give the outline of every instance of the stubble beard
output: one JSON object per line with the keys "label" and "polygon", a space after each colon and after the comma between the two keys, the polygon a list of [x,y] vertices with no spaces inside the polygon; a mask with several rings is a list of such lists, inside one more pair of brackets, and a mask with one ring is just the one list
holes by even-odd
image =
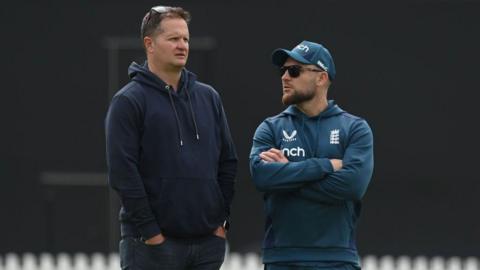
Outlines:
{"label": "stubble beard", "polygon": [[282,103],[287,106],[289,105],[298,104],[311,100],[315,97],[315,91],[311,89],[301,92],[297,90],[293,90],[292,93],[287,94],[283,94],[282,99]]}

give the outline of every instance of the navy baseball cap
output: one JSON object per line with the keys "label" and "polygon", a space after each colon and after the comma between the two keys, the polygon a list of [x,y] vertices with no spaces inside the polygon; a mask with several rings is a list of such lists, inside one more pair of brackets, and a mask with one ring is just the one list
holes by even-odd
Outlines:
{"label": "navy baseball cap", "polygon": [[330,53],[323,45],[316,43],[308,41],[303,41],[291,50],[283,49],[280,48],[273,51],[272,56],[272,61],[274,65],[281,67],[289,57],[303,64],[308,64],[315,65],[319,67],[327,72],[331,81],[335,79],[336,72],[334,63],[332,57]]}

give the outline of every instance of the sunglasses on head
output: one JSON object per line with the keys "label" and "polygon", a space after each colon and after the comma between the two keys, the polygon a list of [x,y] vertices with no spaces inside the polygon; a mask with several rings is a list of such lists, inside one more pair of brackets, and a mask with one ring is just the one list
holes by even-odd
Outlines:
{"label": "sunglasses on head", "polygon": [[147,17],[145,19],[144,25],[147,25],[154,13],[162,14],[165,13],[169,12],[172,8],[173,7],[165,6],[155,6],[150,9],[150,10]]}
{"label": "sunglasses on head", "polygon": [[288,73],[291,78],[295,78],[300,76],[300,75],[303,71],[322,72],[324,72],[324,70],[305,67],[298,65],[291,65],[289,66],[281,66],[279,70],[280,76],[283,76],[285,73],[285,71],[288,71]]}
{"label": "sunglasses on head", "polygon": [[170,11],[171,7],[167,6],[154,6],[156,7],[152,7],[150,11],[154,11],[158,13],[164,13]]}

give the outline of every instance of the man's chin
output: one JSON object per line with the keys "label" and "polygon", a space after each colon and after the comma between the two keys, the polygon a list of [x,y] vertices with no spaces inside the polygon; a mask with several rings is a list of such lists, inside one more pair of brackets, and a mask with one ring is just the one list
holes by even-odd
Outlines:
{"label": "man's chin", "polygon": [[285,94],[282,97],[282,102],[284,105],[288,105],[287,106],[292,104],[293,99],[291,95]]}
{"label": "man's chin", "polygon": [[174,69],[179,70],[183,69],[185,67],[186,63],[187,62],[175,62],[177,63],[172,63],[171,67]]}
{"label": "man's chin", "polygon": [[174,66],[175,65],[183,67],[187,64],[187,59],[178,59],[178,60],[174,62]]}
{"label": "man's chin", "polygon": [[282,97],[282,102],[284,105],[288,105],[299,104],[310,100],[314,98],[314,95],[312,94],[300,94],[297,93],[293,94],[284,94]]}

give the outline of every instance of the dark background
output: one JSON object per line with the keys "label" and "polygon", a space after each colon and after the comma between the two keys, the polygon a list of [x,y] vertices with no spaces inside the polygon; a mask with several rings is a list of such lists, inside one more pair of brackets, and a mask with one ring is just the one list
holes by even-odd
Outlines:
{"label": "dark background", "polygon": [[[353,3],[342,1],[166,1],[159,4],[182,6],[193,13],[190,28],[192,40],[189,68],[200,76],[200,80],[213,85],[221,93],[240,159],[237,189],[232,211],[232,228],[229,235],[232,252],[259,252],[263,233],[263,213],[261,197],[249,180],[248,159],[253,132],[262,119],[282,111],[280,80],[270,61],[270,52],[277,47],[292,48],[304,39],[320,42],[330,49],[337,65],[337,78],[329,94],[343,109],[367,119],[375,135],[375,173],[366,196],[358,230],[358,243],[361,254],[385,255],[478,256],[480,239],[478,155],[479,151],[478,95],[480,4],[474,1],[406,1]],[[103,123],[110,95],[127,81],[127,67],[132,60],[142,61],[143,54],[138,36],[141,18],[155,2],[149,1],[46,1],[27,3],[8,1],[0,7],[1,66],[0,201],[0,252],[115,252],[118,229],[114,221],[117,197],[112,197],[106,185]]]}

